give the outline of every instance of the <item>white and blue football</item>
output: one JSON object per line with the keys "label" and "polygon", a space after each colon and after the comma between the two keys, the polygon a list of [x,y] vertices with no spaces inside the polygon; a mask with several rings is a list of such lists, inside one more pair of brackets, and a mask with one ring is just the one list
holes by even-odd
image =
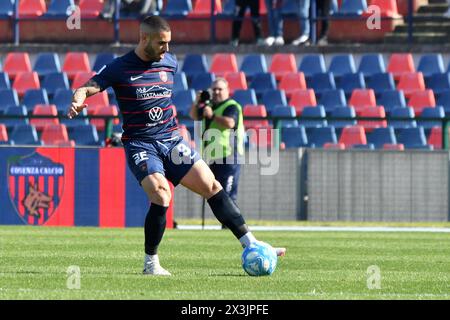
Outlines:
{"label": "white and blue football", "polygon": [[242,254],[242,266],[246,273],[252,276],[262,276],[271,275],[275,270],[277,263],[277,255],[275,249],[271,246],[264,242],[258,241],[253,243],[245,248]]}

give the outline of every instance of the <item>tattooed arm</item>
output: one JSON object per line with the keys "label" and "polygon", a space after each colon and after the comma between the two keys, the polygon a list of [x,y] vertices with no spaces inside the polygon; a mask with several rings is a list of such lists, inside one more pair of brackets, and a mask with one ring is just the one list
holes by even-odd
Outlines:
{"label": "tattooed arm", "polygon": [[101,91],[100,86],[92,79],[85,84],[81,87],[75,90],[73,97],[72,102],[67,114],[70,119],[78,115],[83,109],[88,106],[84,102],[86,98],[95,94]]}

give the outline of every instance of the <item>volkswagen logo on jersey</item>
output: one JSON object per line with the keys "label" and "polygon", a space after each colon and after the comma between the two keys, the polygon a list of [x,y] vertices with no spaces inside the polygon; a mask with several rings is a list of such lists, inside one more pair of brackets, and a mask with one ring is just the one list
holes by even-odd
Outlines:
{"label": "volkswagen logo on jersey", "polygon": [[154,107],[149,110],[149,116],[150,120],[154,121],[158,121],[161,120],[162,116],[163,116],[163,112],[162,108],[158,107]]}
{"label": "volkswagen logo on jersey", "polygon": [[167,82],[168,79],[167,72],[163,71],[160,71],[159,74],[159,76],[162,82]]}
{"label": "volkswagen logo on jersey", "polygon": [[9,159],[8,164],[8,186],[9,196],[19,217],[27,224],[38,225],[43,225],[53,215],[59,204],[63,194],[64,178],[64,165],[54,162],[50,159],[38,153],[33,154],[21,157]]}

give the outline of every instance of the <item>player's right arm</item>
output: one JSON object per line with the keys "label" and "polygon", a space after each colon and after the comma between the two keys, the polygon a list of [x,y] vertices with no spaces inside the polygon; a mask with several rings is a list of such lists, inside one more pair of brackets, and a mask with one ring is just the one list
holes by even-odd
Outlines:
{"label": "player's right arm", "polygon": [[71,119],[79,114],[83,109],[87,107],[87,104],[84,103],[85,99],[100,92],[101,90],[100,86],[97,84],[95,80],[91,79],[80,88],[76,89],[73,95],[72,102],[67,115]]}

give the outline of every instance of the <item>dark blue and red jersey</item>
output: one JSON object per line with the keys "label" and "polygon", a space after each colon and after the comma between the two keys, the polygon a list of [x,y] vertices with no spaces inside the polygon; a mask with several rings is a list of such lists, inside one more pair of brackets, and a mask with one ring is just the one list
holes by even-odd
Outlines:
{"label": "dark blue and red jersey", "polygon": [[123,119],[123,131],[122,140],[138,139],[145,142],[149,142],[168,139],[178,135],[177,128],[177,123],[171,101],[174,75],[177,70],[178,64],[175,56],[170,53],[166,52],[163,59],[157,62],[146,62],[139,58],[134,50],[116,59],[104,67],[92,78],[100,87],[102,91],[111,86],[115,93]]}

